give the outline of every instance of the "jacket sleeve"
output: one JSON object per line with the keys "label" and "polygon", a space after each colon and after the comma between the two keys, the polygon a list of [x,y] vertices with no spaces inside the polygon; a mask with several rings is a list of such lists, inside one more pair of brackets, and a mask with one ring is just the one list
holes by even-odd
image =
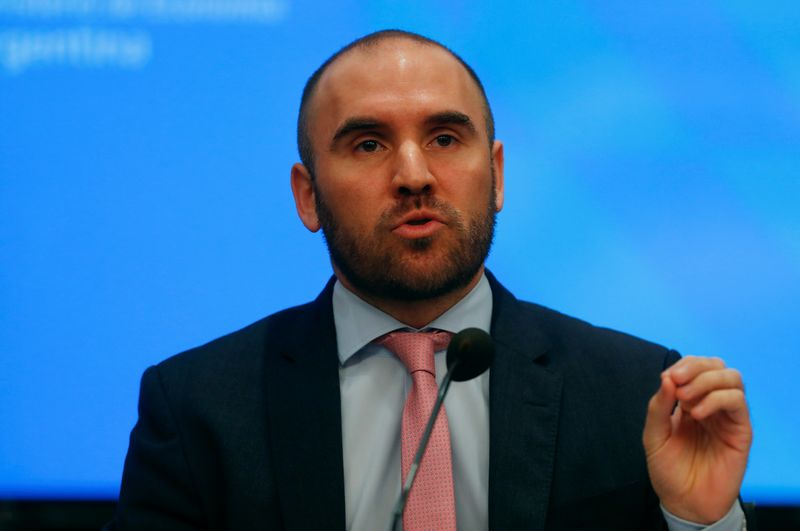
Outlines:
{"label": "jacket sleeve", "polygon": [[192,475],[184,450],[179,426],[157,366],[145,370],[141,381],[138,411],[138,420],[131,433],[129,447],[125,462],[118,505],[114,520],[106,526],[105,530],[195,530],[205,528],[202,506],[195,490]]}

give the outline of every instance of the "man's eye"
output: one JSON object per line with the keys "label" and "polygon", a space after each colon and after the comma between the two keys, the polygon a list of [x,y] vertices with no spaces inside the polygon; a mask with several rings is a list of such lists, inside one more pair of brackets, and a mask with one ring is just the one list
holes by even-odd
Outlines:
{"label": "man's eye", "polygon": [[379,148],[379,142],[372,140],[369,140],[362,142],[358,145],[358,149],[367,152],[376,152]]}
{"label": "man's eye", "polygon": [[435,138],[435,140],[436,144],[441,147],[445,147],[449,146],[453,143],[454,139],[451,135],[440,135]]}

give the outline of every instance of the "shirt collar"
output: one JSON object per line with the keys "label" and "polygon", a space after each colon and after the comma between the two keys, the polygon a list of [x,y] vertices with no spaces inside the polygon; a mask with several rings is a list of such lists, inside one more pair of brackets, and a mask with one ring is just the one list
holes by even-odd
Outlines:
{"label": "shirt collar", "polygon": [[[377,338],[392,331],[403,328],[415,330],[371,305],[347,289],[337,280],[334,286],[332,300],[338,352],[340,362],[343,366],[351,357]],[[422,329],[433,328],[455,333],[469,327],[476,327],[489,333],[492,310],[492,291],[486,276],[482,274],[478,283],[468,294],[452,307]]]}

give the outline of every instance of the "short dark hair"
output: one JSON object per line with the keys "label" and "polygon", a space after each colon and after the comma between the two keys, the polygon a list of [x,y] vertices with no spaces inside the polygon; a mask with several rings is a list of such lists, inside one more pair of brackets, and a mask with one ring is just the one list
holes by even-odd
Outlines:
{"label": "short dark hair", "polygon": [[297,143],[299,155],[302,162],[313,176],[314,172],[314,159],[308,125],[308,106],[320,79],[329,66],[342,56],[354,49],[362,49],[372,47],[390,38],[401,38],[411,40],[420,44],[436,46],[446,51],[462,65],[478,87],[482,96],[487,135],[490,149],[494,141],[494,120],[490,105],[482,83],[473,69],[458,55],[450,49],[437,41],[415,33],[397,29],[388,29],[371,33],[353,41],[342,48],[327,59],[308,79],[303,90],[297,122]]}

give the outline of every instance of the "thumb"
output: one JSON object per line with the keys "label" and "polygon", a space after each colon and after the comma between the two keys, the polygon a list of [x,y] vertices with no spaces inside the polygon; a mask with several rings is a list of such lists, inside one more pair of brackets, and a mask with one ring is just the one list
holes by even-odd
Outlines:
{"label": "thumb", "polygon": [[666,373],[661,374],[661,385],[658,390],[649,401],[643,436],[643,442],[646,455],[649,456],[660,449],[670,437],[672,429],[671,417],[676,401],[676,387],[670,376]]}

